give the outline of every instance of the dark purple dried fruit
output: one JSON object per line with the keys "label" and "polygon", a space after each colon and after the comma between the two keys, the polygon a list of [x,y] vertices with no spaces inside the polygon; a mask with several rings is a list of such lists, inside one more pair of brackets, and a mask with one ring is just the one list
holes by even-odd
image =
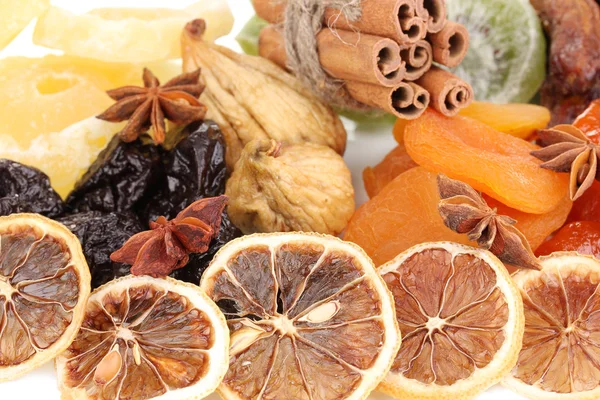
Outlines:
{"label": "dark purple dried fruit", "polygon": [[171,151],[164,155],[164,174],[156,184],[156,190],[151,191],[146,195],[147,205],[139,211],[140,218],[143,222],[152,221],[161,216],[171,219],[196,200],[208,197],[215,197],[225,193],[225,183],[228,176],[225,161],[225,146],[223,136],[218,126],[212,120],[199,123],[193,123],[187,126],[182,133],[183,137]]}
{"label": "dark purple dried fruit", "polygon": [[67,199],[67,204],[73,212],[101,211],[106,212],[119,212],[132,210],[135,204],[143,198],[149,187],[153,185],[160,173],[161,156],[157,147],[140,139],[130,143],[121,142],[116,135],[84,175],[77,183]]}
{"label": "dark purple dried fruit", "polygon": [[130,265],[112,262],[109,254],[119,249],[131,236],[145,230],[136,215],[130,212],[116,212],[104,213],[96,211],[82,213],[74,214],[58,219],[62,223],[74,233],[80,241],[92,276],[92,287],[95,288],[116,278],[129,274]]}
{"label": "dark purple dried fruit", "polygon": [[47,175],[35,168],[29,167],[16,162],[4,159],[0,159],[0,216],[15,213],[37,213],[52,218],[60,216],[65,210],[64,202],[51,186],[49,178]]}
{"label": "dark purple dried fruit", "polygon": [[219,235],[211,242],[209,250],[204,253],[194,253],[189,255],[190,259],[186,266],[172,272],[171,277],[194,284],[199,284],[202,275],[218,250],[230,241],[243,235],[242,232],[236,227],[231,222],[226,212],[224,212],[222,217]]}

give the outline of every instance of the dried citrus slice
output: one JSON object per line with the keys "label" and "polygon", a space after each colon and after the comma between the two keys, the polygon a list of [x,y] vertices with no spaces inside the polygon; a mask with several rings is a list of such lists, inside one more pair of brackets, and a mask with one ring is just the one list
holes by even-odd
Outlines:
{"label": "dried citrus slice", "polygon": [[450,242],[433,242],[414,246],[380,268],[380,272],[395,298],[396,315],[403,338],[402,346],[389,373],[380,386],[380,390],[397,398],[416,399],[462,399],[473,398],[479,393],[501,380],[515,364],[520,349],[524,323],[522,301],[517,290],[503,264],[490,252]]}
{"label": "dried citrus slice", "polygon": [[16,378],[50,360],[67,348],[76,335],[82,321],[85,305],[90,292],[90,274],[79,241],[69,230],[62,225],[39,215],[29,214],[16,214],[0,218],[0,382]]}
{"label": "dried citrus slice", "polygon": [[201,286],[226,315],[231,334],[229,370],[218,390],[224,399],[365,399],[387,372],[399,347],[400,339],[394,315],[392,297],[370,260],[359,247],[330,236],[299,233],[249,235],[233,241],[220,250],[203,276]]}
{"label": "dried citrus slice", "polygon": [[77,15],[57,7],[52,7],[38,19],[33,36],[34,43],[40,45],[64,51],[65,54],[91,58],[112,62],[127,62],[142,63],[180,57],[180,39],[181,31],[187,22],[196,18],[204,18],[207,23],[207,30],[204,36],[205,40],[213,40],[228,33],[233,25],[233,17],[226,0],[201,0],[182,10],[160,9],[100,9],[85,14]]}
{"label": "dried citrus slice", "polygon": [[542,271],[520,271],[512,277],[522,294],[525,313],[525,333],[523,339],[523,346],[516,366],[504,384],[530,399],[566,399],[589,400],[600,398],[600,261],[594,257],[566,252],[559,252],[539,259],[542,266]]}
{"label": "dried citrus slice", "polygon": [[225,319],[215,304],[196,286],[169,278],[157,279],[145,276],[136,277],[131,275],[101,286],[92,293],[88,302],[82,327],[72,345],[55,360],[63,400],[78,399],[110,400],[117,399],[200,399],[213,392],[221,381],[227,369],[229,338]]}

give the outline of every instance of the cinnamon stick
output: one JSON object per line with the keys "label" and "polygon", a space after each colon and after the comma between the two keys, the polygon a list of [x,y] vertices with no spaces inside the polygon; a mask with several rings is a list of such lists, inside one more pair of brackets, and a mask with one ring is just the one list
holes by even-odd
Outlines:
{"label": "cinnamon stick", "polygon": [[448,21],[440,32],[428,35],[428,38],[433,48],[433,57],[436,62],[451,68],[459,65],[463,60],[467,53],[469,45],[469,35],[467,30],[463,25]]}
{"label": "cinnamon stick", "polygon": [[[317,42],[320,64],[329,75],[339,80],[350,80],[382,85],[388,87],[396,86],[404,79],[406,67],[400,56],[400,46],[393,40],[376,36],[341,30],[334,32],[324,27],[317,35]],[[285,47],[285,40],[282,33],[277,27],[271,25],[266,27],[260,32],[259,41],[259,54],[285,68],[287,63]]]}
{"label": "cinnamon stick", "polygon": [[[323,22],[327,26],[334,30],[357,31],[363,33],[392,39],[399,43],[413,43],[425,37],[427,32],[427,25],[421,16],[417,15],[417,6],[414,0],[360,0],[361,18],[356,21],[349,21],[339,9],[330,8],[326,9]],[[271,23],[279,23],[283,22],[287,0],[253,0],[254,7],[257,15]]]}
{"label": "cinnamon stick", "polygon": [[422,76],[431,68],[433,59],[433,52],[430,43],[425,40],[420,40],[413,44],[409,44],[400,46],[400,56],[402,61],[406,63],[406,68],[405,79],[409,81],[413,81],[420,78]]}
{"label": "cinnamon stick", "polygon": [[425,22],[429,33],[435,33],[442,30],[447,20],[447,12],[445,0],[416,0],[416,12],[418,16],[422,18]]}
{"label": "cinnamon stick", "polygon": [[463,108],[467,107],[472,102],[474,95],[471,86],[450,72],[434,66],[422,77],[415,82],[430,93],[432,107],[446,116],[454,116]]}
{"label": "cinnamon stick", "polygon": [[425,89],[414,83],[410,82],[403,82],[394,88],[388,88],[376,85],[365,83],[350,81],[346,83],[346,87],[350,95],[356,100],[364,104],[381,109],[399,118],[410,120],[418,118],[422,114],[429,104],[430,99],[430,95]]}

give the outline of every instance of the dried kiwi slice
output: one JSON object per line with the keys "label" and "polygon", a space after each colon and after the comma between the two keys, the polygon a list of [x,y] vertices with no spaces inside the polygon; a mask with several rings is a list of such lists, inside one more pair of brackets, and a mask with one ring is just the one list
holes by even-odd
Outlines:
{"label": "dried kiwi slice", "polygon": [[382,391],[400,399],[471,399],[502,379],[515,363],[520,349],[524,323],[522,300],[503,264],[490,252],[450,242],[433,242],[414,246],[379,268],[380,272],[394,296],[398,323],[403,336],[403,343],[390,371],[380,387]]}
{"label": "dried kiwi slice", "polygon": [[77,333],[82,321],[85,305],[90,292],[90,274],[78,240],[67,228],[56,222],[35,214],[14,214],[6,217],[0,217],[0,382],[14,379],[50,360],[69,346]]}
{"label": "dried kiwi slice", "polygon": [[227,369],[229,338],[225,319],[215,304],[196,286],[169,278],[159,279],[143,276],[128,276],[111,282],[95,290],[90,297],[82,326],[77,337],[68,349],[57,358],[56,362],[59,385],[63,400],[76,399],[112,400],[117,399],[175,399],[180,400],[202,398],[214,391],[221,381]]}
{"label": "dried kiwi slice", "polygon": [[226,315],[231,335],[229,370],[218,390],[224,399],[313,399],[317,400],[365,399],[386,374],[400,344],[391,295],[368,257],[357,246],[326,235],[295,233],[253,235],[234,240],[221,249],[203,276],[201,286]]}

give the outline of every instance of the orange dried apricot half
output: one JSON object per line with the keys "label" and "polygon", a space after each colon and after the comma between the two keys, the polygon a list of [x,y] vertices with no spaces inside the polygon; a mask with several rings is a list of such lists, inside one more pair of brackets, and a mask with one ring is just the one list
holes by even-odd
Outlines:
{"label": "orange dried apricot half", "polygon": [[498,104],[486,102],[473,102],[467,107],[461,110],[459,115],[475,119],[486,124],[499,131],[522,139],[526,139],[532,136],[537,130],[546,128],[550,120],[551,116],[550,111],[546,108],[538,105],[517,103],[503,104]]}
{"label": "orange dried apricot half", "polygon": [[498,131],[474,119],[459,116],[452,118],[446,117],[433,110],[428,110],[418,119],[410,122],[405,130],[404,141],[407,151],[416,163],[430,170],[445,174],[454,179],[460,180],[498,200],[510,207],[527,213],[540,214],[549,212],[556,208],[566,195],[568,190],[568,176],[540,168],[541,161],[532,156],[530,152],[538,147],[526,141]]}
{"label": "orange dried apricot half", "polygon": [[404,340],[390,371],[380,386],[380,390],[399,399],[470,399],[501,380],[515,364],[520,350],[524,327],[523,304],[518,291],[501,261],[488,251],[448,242],[437,242],[418,245],[408,250],[380,268],[380,273],[394,296],[396,317]]}
{"label": "orange dried apricot half", "polygon": [[590,256],[584,256],[576,253],[560,252],[539,259],[542,266],[542,271],[522,270],[513,276],[514,281],[520,290],[523,300],[525,315],[525,332],[523,338],[523,346],[517,363],[510,375],[505,381],[505,385],[530,399],[566,399],[589,400],[600,398],[600,319],[600,261]]}
{"label": "orange dried apricot half", "polygon": [[410,157],[406,151],[404,145],[399,145],[391,151],[379,164],[374,167],[367,167],[363,172],[363,180],[367,193],[371,198],[378,194],[384,187],[396,177],[406,171],[417,166],[417,165]]}
{"label": "orange dried apricot half", "polygon": [[32,214],[15,214],[0,218],[0,382],[14,379],[32,370],[53,358],[68,347],[76,335],[82,321],[86,302],[90,292],[90,273],[78,240],[65,226],[41,216]]}
{"label": "orange dried apricot half", "polygon": [[202,277],[201,287],[219,306],[226,316],[231,334],[229,370],[218,390],[224,400],[243,399],[365,399],[387,373],[399,348],[400,339],[395,317],[392,297],[370,260],[359,247],[330,236],[299,233],[256,234],[232,241],[220,250]]}
{"label": "orange dried apricot half", "polygon": [[430,241],[452,241],[467,244],[471,243],[466,236],[454,232],[446,227],[438,211],[438,204],[440,200],[437,185],[437,174],[428,171],[421,167],[416,167],[405,172],[397,177],[384,188],[379,194],[363,205],[355,212],[346,229],[344,236],[344,240],[356,243],[371,257],[376,266],[383,264],[414,245]]}
{"label": "orange dried apricot half", "polygon": [[56,368],[63,400],[88,399],[100,400],[129,399],[141,400],[152,399],[200,399],[214,391],[227,371],[229,337],[225,319],[215,304],[196,286],[169,278],[157,279],[145,276],[127,276],[100,287],[93,292],[86,307],[83,324],[76,338],[69,348],[56,359]]}

